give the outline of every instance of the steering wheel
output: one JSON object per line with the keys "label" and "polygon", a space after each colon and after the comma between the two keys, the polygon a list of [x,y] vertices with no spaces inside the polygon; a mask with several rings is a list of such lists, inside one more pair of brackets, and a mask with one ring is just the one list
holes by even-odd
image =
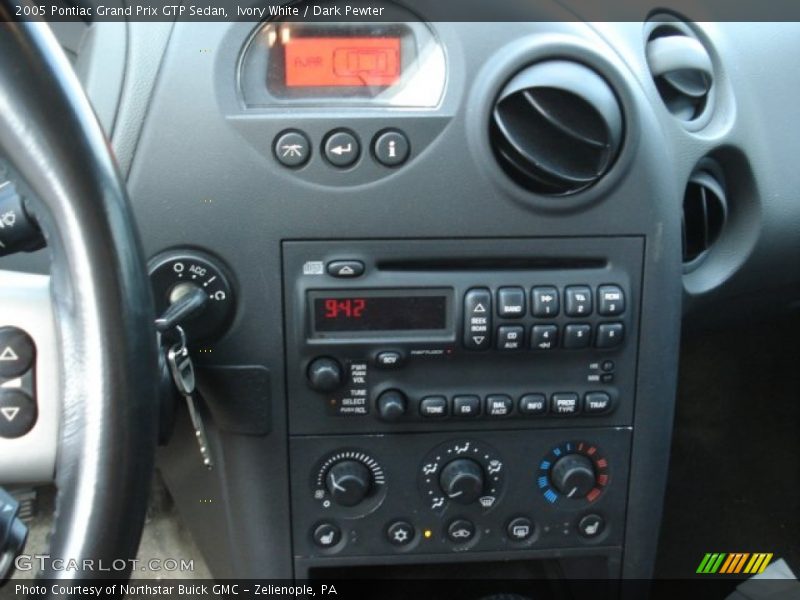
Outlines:
{"label": "steering wheel", "polygon": [[[144,259],[124,185],[107,142],[77,78],[47,26],[41,23],[15,23],[5,0],[0,0],[0,155],[7,160],[32,192],[25,207],[40,227],[51,251],[50,301],[54,316],[56,353],[37,339],[37,382],[45,371],[47,356],[53,356],[58,383],[60,421],[53,429],[54,480],[57,490],[55,514],[49,549],[51,559],[63,559],[65,564],[116,566],[109,571],[56,570],[54,560],[38,576],[63,579],[127,578],[140,541],[157,446],[157,340],[154,324],[154,307]],[[15,279],[7,277],[0,285],[0,321],[16,309],[3,303],[13,301]],[[0,447],[5,451],[25,439],[0,441]],[[51,421],[55,417],[40,410],[39,422]],[[40,381],[39,394],[51,383]],[[24,462],[26,457],[18,453],[13,459]],[[9,473],[0,473],[6,483]]]}

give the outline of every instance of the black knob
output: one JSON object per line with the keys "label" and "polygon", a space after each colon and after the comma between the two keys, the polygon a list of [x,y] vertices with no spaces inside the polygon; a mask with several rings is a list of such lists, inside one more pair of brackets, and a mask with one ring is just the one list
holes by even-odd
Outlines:
{"label": "black knob", "polygon": [[307,373],[310,387],[315,390],[321,392],[332,392],[341,386],[343,382],[343,370],[339,362],[333,358],[323,357],[314,359],[310,364]]}
{"label": "black knob", "polygon": [[368,494],[372,486],[372,477],[370,471],[363,463],[353,460],[343,460],[333,465],[329,470],[326,476],[326,486],[332,498],[337,504],[350,507],[359,504]]}
{"label": "black knob", "polygon": [[470,459],[456,459],[447,464],[442,470],[439,479],[440,485],[444,493],[449,499],[462,504],[469,504],[476,501],[482,494],[484,489],[484,475],[482,467],[476,462]]}
{"label": "black knob", "polygon": [[407,400],[405,395],[398,390],[387,390],[380,394],[377,400],[377,407],[380,418],[387,421],[396,421],[406,414],[407,408]]}
{"label": "black knob", "polygon": [[550,478],[553,485],[560,493],[569,498],[583,498],[592,490],[596,482],[596,477],[592,462],[584,456],[577,454],[567,454],[555,462],[551,470]]}

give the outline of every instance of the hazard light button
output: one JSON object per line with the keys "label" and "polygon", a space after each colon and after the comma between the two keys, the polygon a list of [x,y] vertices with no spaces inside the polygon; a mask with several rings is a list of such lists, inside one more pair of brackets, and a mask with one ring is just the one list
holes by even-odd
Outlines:
{"label": "hazard light button", "polygon": [[19,377],[31,368],[35,354],[35,350],[33,342],[26,332],[18,328],[9,326],[0,328],[0,378],[9,379]]}
{"label": "hazard light button", "polygon": [[16,389],[0,389],[0,438],[18,438],[29,432],[35,424],[37,416],[37,410],[35,402],[28,394]]}

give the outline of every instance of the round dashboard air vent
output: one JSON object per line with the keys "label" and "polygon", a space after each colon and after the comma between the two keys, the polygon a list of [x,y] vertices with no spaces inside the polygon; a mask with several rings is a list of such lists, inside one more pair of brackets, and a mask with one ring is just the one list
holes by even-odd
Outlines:
{"label": "round dashboard air vent", "polygon": [[695,121],[706,110],[713,84],[713,65],[708,52],[689,27],[680,22],[657,24],[648,37],[646,48],[646,54],[648,66],[660,95],[669,111],[677,118],[685,122]]}
{"label": "round dashboard air vent", "polygon": [[719,237],[727,217],[727,204],[724,189],[716,177],[707,171],[701,170],[694,173],[690,179],[684,194],[682,226],[683,258],[684,265],[694,262],[710,248]]}
{"label": "round dashboard air vent", "polygon": [[616,96],[605,80],[593,70],[579,63],[563,60],[552,60],[531,65],[511,79],[499,95],[494,107],[490,131],[493,148],[498,161],[507,174],[526,189],[544,195],[561,196],[575,193],[593,185],[605,175],[618,155],[623,136],[623,115]]}

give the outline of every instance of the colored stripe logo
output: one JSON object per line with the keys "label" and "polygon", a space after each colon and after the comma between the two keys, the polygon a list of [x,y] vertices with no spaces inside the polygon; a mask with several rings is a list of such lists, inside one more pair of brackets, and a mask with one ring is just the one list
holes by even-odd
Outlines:
{"label": "colored stripe logo", "polygon": [[699,574],[755,574],[763,572],[769,564],[773,556],[773,553],[706,553],[703,558],[696,571]]}

